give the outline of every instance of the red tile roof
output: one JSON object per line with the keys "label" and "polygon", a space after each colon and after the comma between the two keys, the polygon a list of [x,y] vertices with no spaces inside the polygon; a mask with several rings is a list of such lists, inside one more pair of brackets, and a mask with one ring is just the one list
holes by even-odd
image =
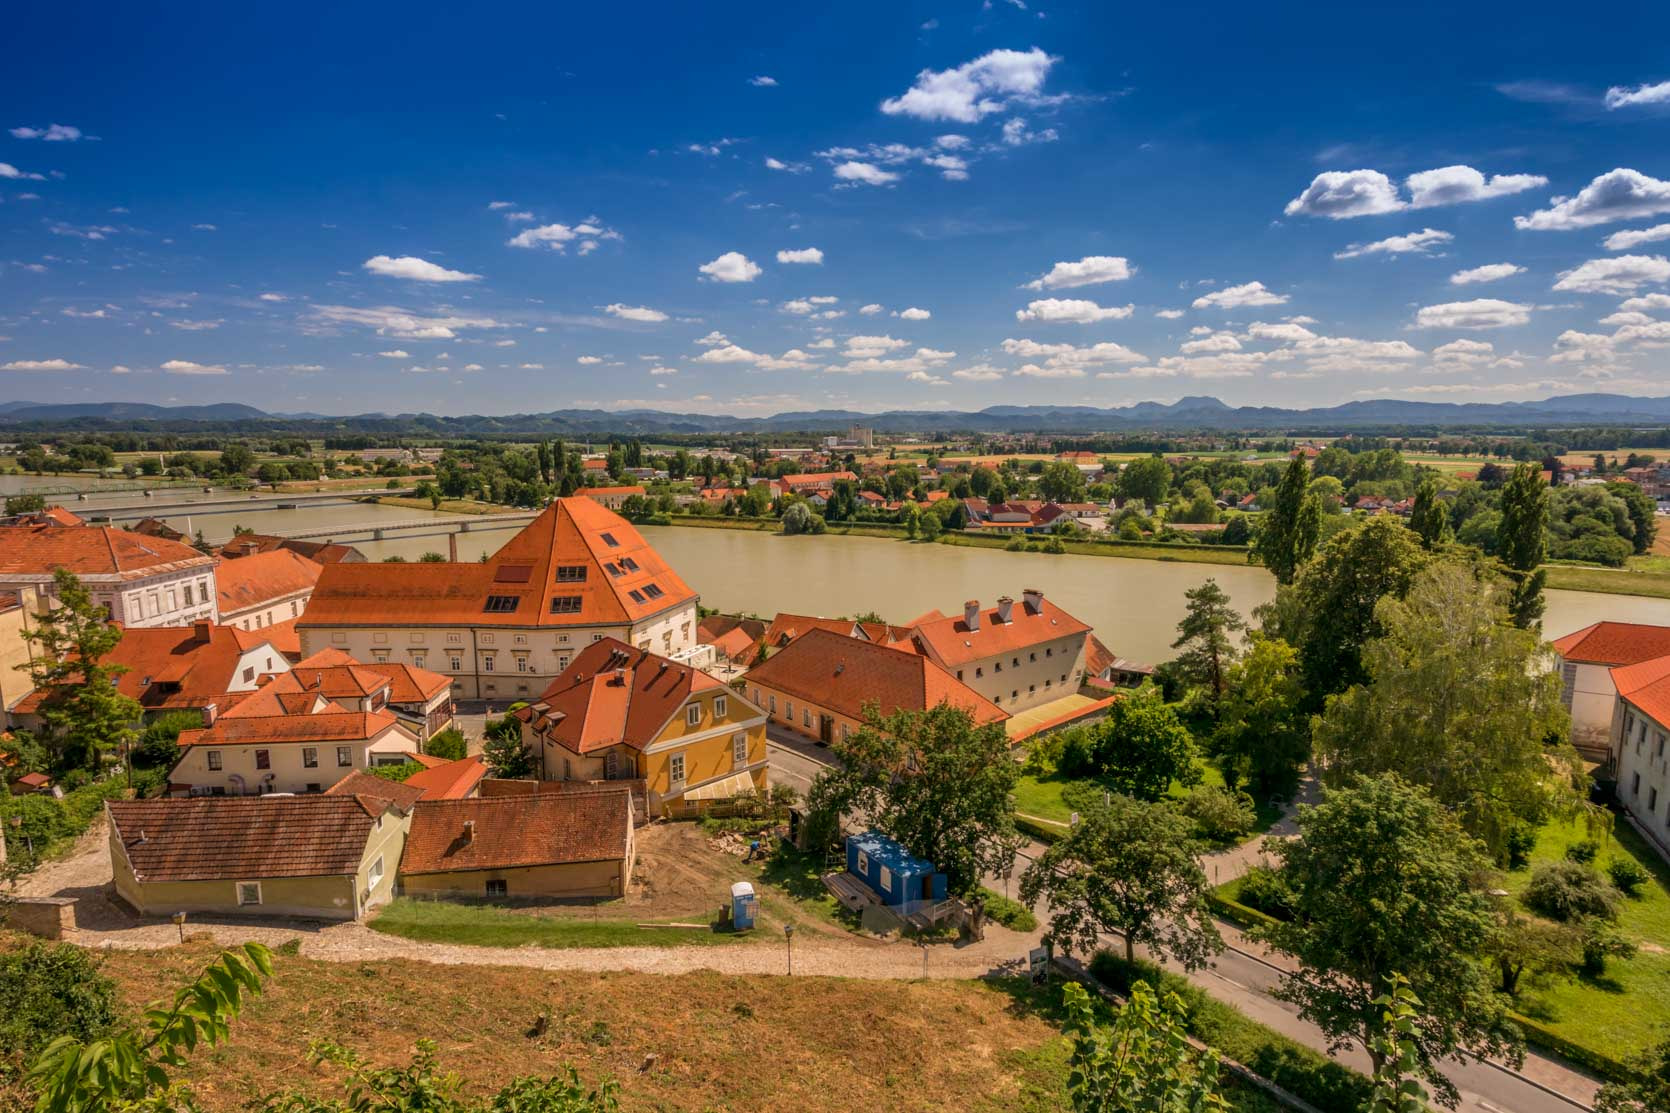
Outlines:
{"label": "red tile roof", "polygon": [[328,796],[358,796],[385,800],[407,813],[424,794],[422,789],[407,782],[397,782],[362,771],[355,770],[325,790],[324,794]]}
{"label": "red tile roof", "polygon": [[747,656],[750,648],[756,644],[756,639],[750,636],[745,628],[738,626],[707,642],[714,646],[719,655],[729,660],[737,660]]}
{"label": "red tile roof", "polygon": [[342,695],[365,696],[383,686],[388,689],[387,702],[400,705],[424,704],[450,689],[450,680],[442,674],[397,662],[359,662],[342,650],[328,647],[296,663],[294,670],[309,687],[321,688],[329,699]]}
{"label": "red tile roof", "polygon": [[1631,665],[1611,668],[1610,672],[1619,696],[1661,725],[1670,727],[1670,654]]}
{"label": "red tile roof", "polygon": [[[545,511],[484,563],[341,564],[326,566],[299,627],[430,625],[534,626],[625,625],[695,600],[696,595],[628,521],[590,498],[555,499]],[[583,579],[557,581],[558,568],[583,568]]]}
{"label": "red tile roof", "polygon": [[384,800],[367,797],[318,795],[113,801],[107,805],[116,838],[121,841],[138,881],[257,880],[266,878],[347,875],[356,873],[378,816],[388,808]]}
{"label": "red tile roof", "polygon": [[796,474],[783,476],[779,482],[792,492],[806,489],[829,489],[835,481],[856,481],[858,477],[849,471],[843,470],[831,472]]}
{"label": "red tile roof", "polygon": [[403,784],[421,790],[423,800],[442,800],[463,799],[474,794],[488,770],[480,756],[471,756],[421,770],[407,779]]}
{"label": "red tile roof", "polygon": [[1009,715],[927,658],[902,649],[879,645],[823,629],[815,629],[804,634],[747,673],[748,683],[824,707],[849,718],[862,719],[865,706],[874,702],[883,716],[897,709],[920,711],[945,703],[967,710],[978,724],[1007,720]]}
{"label": "red tile roof", "polygon": [[397,718],[387,711],[350,711],[303,686],[294,673],[283,673],[243,698],[206,728],[182,732],[179,738],[180,747],[217,745],[352,742],[374,739],[397,725]]}
{"label": "red tile roof", "polygon": [[1618,666],[1635,664],[1645,660],[1670,654],[1670,627],[1653,625],[1608,621],[1601,621],[1557,639],[1552,643],[1557,652],[1567,661]]}
{"label": "red tile roof", "polygon": [[224,616],[312,590],[320,575],[323,565],[286,549],[277,549],[223,562],[217,570],[216,581],[219,611]]}
{"label": "red tile roof", "polygon": [[281,654],[292,663],[301,658],[301,646],[299,634],[296,629],[296,619],[290,619],[263,628],[258,632]]}
{"label": "red tile roof", "polygon": [[605,637],[582,650],[566,670],[554,679],[538,701],[513,713],[537,733],[575,753],[584,754],[622,743],[640,750],[649,744],[695,692],[723,690],[724,685],[704,672]]}
{"label": "red tile roof", "polygon": [[48,577],[60,567],[81,576],[118,576],[124,579],[134,579],[178,568],[213,568],[217,560],[179,542],[146,536],[113,527],[39,525],[8,528],[0,537],[0,575],[28,575]]}
{"label": "red tile roof", "polygon": [[270,535],[246,534],[235,538],[219,550],[219,556],[231,558],[241,558],[255,553],[282,550],[291,551],[321,564],[330,564],[346,562],[365,562],[365,556],[352,546],[329,541],[317,542],[284,538]]}
{"label": "red tile roof", "polygon": [[[630,798],[625,792],[494,797],[420,802],[415,808],[400,867],[403,876],[466,870],[485,870],[615,860],[625,858],[629,836]],[[465,827],[473,821],[473,833]]]}
{"label": "red tile roof", "polygon": [[912,632],[918,647],[946,668],[953,669],[973,661],[1021,650],[1078,633],[1088,633],[1092,627],[1070,615],[1046,598],[1040,598],[1036,607],[1029,607],[1023,598],[1012,603],[1009,622],[1000,622],[996,606],[979,612],[978,629],[971,630],[962,614],[919,623]]}

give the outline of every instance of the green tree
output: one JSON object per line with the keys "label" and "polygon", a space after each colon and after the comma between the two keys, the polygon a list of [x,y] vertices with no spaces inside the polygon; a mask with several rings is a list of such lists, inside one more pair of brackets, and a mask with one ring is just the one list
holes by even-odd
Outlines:
{"label": "green tree", "polygon": [[1448,509],[1438,498],[1438,485],[1435,477],[1427,476],[1417,488],[1408,524],[1420,539],[1423,547],[1430,551],[1452,541],[1454,535],[1450,523]]}
{"label": "green tree", "polygon": [[507,714],[486,728],[482,757],[494,778],[509,779],[524,779],[535,775],[534,757],[523,741],[520,721],[512,714]]}
{"label": "green tree", "polygon": [[1228,672],[1225,697],[1219,702],[1218,715],[1209,744],[1231,785],[1244,783],[1261,799],[1290,794],[1297,784],[1299,770],[1309,757],[1310,742],[1308,716],[1303,712],[1304,691],[1300,681],[1298,652],[1286,642],[1255,631],[1250,634],[1248,651]]}
{"label": "green tree", "polygon": [[1624,503],[1629,518],[1633,526],[1633,533],[1630,538],[1634,553],[1638,555],[1647,553],[1651,549],[1657,534],[1657,505],[1654,499],[1639,486],[1629,482],[1614,482],[1607,485],[1606,490]]}
{"label": "green tree", "polygon": [[37,494],[23,494],[8,496],[5,501],[5,513],[9,516],[42,512],[46,509],[46,502],[44,496]]}
{"label": "green tree", "polygon": [[824,519],[816,515],[806,503],[797,501],[789,506],[782,515],[782,532],[789,535],[798,534],[816,534],[824,532],[825,526]]}
{"label": "green tree", "polygon": [[1486,955],[1496,965],[1499,991],[1510,996],[1517,995],[1520,980],[1525,973],[1546,974],[1567,971],[1578,959],[1582,949],[1582,933],[1573,927],[1521,914],[1512,903],[1504,901],[1493,933],[1486,948]]}
{"label": "green tree", "polygon": [[1218,1057],[1211,1049],[1196,1054],[1188,1041],[1181,1000],[1170,992],[1160,1001],[1146,982],[1138,981],[1107,1029],[1097,1023],[1088,993],[1076,982],[1063,986],[1064,1034],[1072,1040],[1068,1079],[1069,1095],[1076,1113],[1205,1113],[1230,1109],[1218,1086]]}
{"label": "green tree", "polygon": [[1382,598],[1375,611],[1381,633],[1362,651],[1366,681],[1330,699],[1313,729],[1313,741],[1328,784],[1347,784],[1355,775],[1394,772],[1427,789],[1498,856],[1505,853],[1509,833],[1522,824],[1539,825],[1558,810],[1575,808],[1587,783],[1577,755],[1567,744],[1548,742],[1569,735],[1569,717],[1561,700],[1559,676],[1536,636],[1507,622],[1506,591],[1495,576],[1480,579],[1468,566],[1442,561],[1419,573],[1405,599]]}
{"label": "green tree", "polygon": [[1130,462],[1120,471],[1116,486],[1119,495],[1125,499],[1135,499],[1154,507],[1164,501],[1171,485],[1171,468],[1161,456],[1157,454]]}
{"label": "green tree", "polygon": [[1595,1100],[1595,1113],[1659,1113],[1670,1108],[1670,1039],[1666,1039],[1637,1058],[1634,1064],[1636,1072],[1634,1078],[1608,1082],[1602,1086]]}
{"label": "green tree", "polygon": [[1084,501],[1085,481],[1082,473],[1075,464],[1065,461],[1056,461],[1047,466],[1039,477],[1039,491],[1046,500],[1059,503]]}
{"label": "green tree", "polygon": [[1010,797],[1019,773],[1001,724],[976,725],[967,712],[944,703],[924,711],[897,710],[884,715],[871,705],[861,729],[831,746],[839,761],[817,777],[808,799],[813,812],[836,818],[856,809],[875,827],[945,872],[953,893],[972,893],[984,876],[1008,872],[1018,845]]}
{"label": "green tree", "polygon": [[1279,584],[1291,584],[1297,572],[1315,553],[1321,530],[1321,501],[1308,492],[1309,470],[1303,455],[1294,455],[1273,496],[1260,495],[1260,504],[1270,501],[1253,541],[1251,551],[1276,577]]}
{"label": "green tree", "polygon": [[1207,690],[1215,704],[1225,691],[1226,674],[1236,655],[1232,635],[1245,629],[1245,622],[1232,605],[1227,595],[1214,579],[1208,578],[1202,585],[1185,591],[1186,615],[1178,624],[1179,637],[1172,643],[1172,648],[1183,650],[1176,659],[1182,674]]}
{"label": "green tree", "polygon": [[241,442],[234,442],[226,446],[220,454],[219,462],[221,471],[229,475],[241,475],[249,471],[255,462],[255,455],[249,447]]}
{"label": "green tree", "polygon": [[467,756],[467,741],[462,732],[456,727],[449,727],[434,735],[425,745],[424,749],[427,754],[452,760],[460,760]]}
{"label": "green tree", "polygon": [[1482,847],[1424,790],[1386,773],[1328,791],[1319,805],[1298,811],[1299,837],[1275,845],[1281,864],[1278,875],[1291,894],[1292,919],[1259,928],[1257,936],[1299,962],[1296,970],[1284,976],[1276,996],[1300,1006],[1301,1016],[1322,1028],[1334,1051],[1356,1042],[1368,1048],[1376,1072],[1388,1065],[1386,1051],[1374,1047],[1383,1009],[1375,1002],[1387,979],[1401,973],[1426,1007],[1411,1036],[1419,1072],[1448,1106],[1459,1097],[1437,1064],[1458,1053],[1518,1060],[1523,1056],[1505,1020],[1505,1006],[1482,960],[1496,921],[1489,896],[1474,887],[1488,874],[1489,862]]}
{"label": "green tree", "polygon": [[126,668],[102,663],[122,638],[122,628],[109,622],[105,608],[96,603],[76,576],[62,568],[55,570],[53,592],[59,605],[38,617],[35,628],[23,633],[31,644],[30,675],[36,687],[47,690],[39,711],[42,739],[57,765],[97,769],[102,754],[112,750],[124,752],[135,736],[133,724],[143,715],[140,705],[117,688],[116,679]]}
{"label": "green tree", "polygon": [[1501,520],[1498,530],[1498,553],[1513,583],[1509,609],[1516,625],[1528,629],[1539,629],[1544,606],[1542,593],[1547,574],[1541,567],[1546,555],[1549,514],[1549,492],[1535,464],[1519,464],[1501,489],[1500,504]]}
{"label": "green tree", "polygon": [[1124,937],[1126,960],[1134,960],[1134,947],[1139,944],[1195,970],[1224,948],[1207,902],[1210,886],[1199,860],[1200,847],[1191,821],[1170,804],[1148,803],[1082,784],[1070,786],[1064,795],[1079,817],[1066,835],[1054,843],[1023,874],[1020,891],[1022,902],[1033,907],[1042,898],[1052,911],[1046,938],[1063,950],[1094,951],[1102,934],[1117,933]]}
{"label": "green tree", "polygon": [[0,953],[0,1083],[21,1076],[30,1058],[55,1039],[66,1036],[86,1040],[105,1034],[120,1016],[115,985],[99,968],[99,962],[89,951],[75,945],[32,940]]}
{"label": "green tree", "polygon": [[1186,787],[1199,783],[1202,775],[1194,762],[1197,756],[1192,735],[1173,707],[1165,703],[1158,690],[1147,688],[1115,701],[1106,717],[1090,731],[1093,773],[1104,786],[1140,800],[1155,801],[1165,796],[1174,781]]}

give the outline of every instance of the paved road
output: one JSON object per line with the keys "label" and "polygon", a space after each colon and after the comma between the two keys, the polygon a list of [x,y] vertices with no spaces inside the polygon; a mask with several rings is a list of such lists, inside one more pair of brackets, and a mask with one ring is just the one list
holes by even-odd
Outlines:
{"label": "paved road", "polygon": [[768,723],[767,729],[770,776],[773,784],[785,784],[795,789],[802,801],[806,798],[812,782],[834,760],[828,748],[809,741]]}

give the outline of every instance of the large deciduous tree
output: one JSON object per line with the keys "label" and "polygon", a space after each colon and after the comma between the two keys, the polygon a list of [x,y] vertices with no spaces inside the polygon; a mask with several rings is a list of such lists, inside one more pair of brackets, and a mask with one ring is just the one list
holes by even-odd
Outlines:
{"label": "large deciduous tree", "polygon": [[924,711],[897,710],[884,716],[870,707],[863,728],[831,747],[840,760],[815,780],[808,800],[813,812],[826,820],[857,810],[875,827],[945,872],[952,892],[971,893],[985,875],[1006,873],[1012,867],[1018,842],[1010,796],[1019,775],[1002,724],[977,725],[966,711],[943,703]]}
{"label": "large deciduous tree", "polygon": [[1103,793],[1093,786],[1077,785],[1065,794],[1079,816],[1069,833],[1054,844],[1022,874],[1021,899],[1030,907],[1043,897],[1052,911],[1046,938],[1064,949],[1090,953],[1102,935],[1114,931],[1124,936],[1126,959],[1133,959],[1136,944],[1172,958],[1192,971],[1224,948],[1207,903],[1209,884],[1200,864],[1193,823],[1168,804],[1148,803],[1115,793]]}
{"label": "large deciduous tree", "polygon": [[1072,463],[1065,461],[1055,461],[1045,468],[1039,479],[1039,489],[1044,498],[1057,503],[1083,501],[1085,485],[1083,473]]}
{"label": "large deciduous tree", "polygon": [[38,713],[43,724],[41,738],[55,765],[97,769],[102,753],[125,750],[135,737],[134,726],[143,715],[139,703],[119,691],[116,681],[126,667],[103,663],[122,638],[122,628],[111,623],[105,608],[96,603],[77,577],[65,569],[54,572],[53,594],[58,605],[34,619],[34,628],[23,633],[32,646],[29,669],[34,685],[46,692]]}
{"label": "large deciduous tree", "polygon": [[1195,764],[1196,751],[1190,731],[1172,707],[1166,704],[1157,690],[1146,689],[1119,699],[1102,722],[1092,729],[1091,749],[1094,775],[1107,787],[1141,800],[1155,801],[1165,796],[1174,781],[1187,786],[1199,783],[1201,775]]}
{"label": "large deciduous tree", "polygon": [[1429,475],[1421,481],[1414,497],[1408,524],[1420,539],[1423,548],[1431,551],[1453,540],[1454,536],[1447,507],[1439,498],[1437,479]]}
{"label": "large deciduous tree", "polygon": [[[1309,493],[1309,469],[1303,455],[1294,455],[1273,495],[1273,503],[1267,507],[1250,550],[1276,577],[1280,584],[1291,583],[1299,569],[1309,560],[1316,549],[1321,529],[1321,498]],[[1272,497],[1267,494],[1260,496],[1261,502]]]}
{"label": "large deciduous tree", "polygon": [[1187,603],[1186,614],[1177,627],[1179,635],[1171,647],[1182,651],[1176,659],[1183,674],[1208,691],[1214,704],[1224,695],[1227,671],[1236,658],[1234,635],[1245,628],[1245,621],[1234,609],[1228,596],[1214,579],[1209,578],[1201,585],[1185,592]]}
{"label": "large deciduous tree", "polygon": [[1299,962],[1297,970],[1284,976],[1276,995],[1300,1006],[1301,1016],[1321,1027],[1334,1051],[1356,1043],[1367,1047],[1377,1072],[1385,1066],[1385,1048],[1376,1046],[1383,1008],[1375,1002],[1389,979],[1401,974],[1424,1006],[1410,1036],[1420,1073],[1446,1105],[1454,1106],[1459,1096],[1437,1064],[1459,1053],[1517,1060],[1522,1055],[1505,1019],[1506,1003],[1482,960],[1496,923],[1491,898],[1478,887],[1491,865],[1483,849],[1429,793],[1389,773],[1330,790],[1319,805],[1298,812],[1299,837],[1275,846],[1282,863],[1278,874],[1291,894],[1292,919],[1260,928],[1259,937]]}
{"label": "large deciduous tree", "polygon": [[1456,562],[1438,562],[1419,574],[1405,599],[1382,598],[1375,611],[1380,633],[1362,651],[1366,681],[1330,699],[1312,734],[1328,783],[1342,785],[1358,774],[1395,772],[1428,789],[1475,836],[1501,855],[1510,831],[1522,824],[1540,824],[1558,808],[1576,806],[1584,777],[1576,753],[1565,743],[1570,719],[1561,701],[1559,679],[1536,636],[1509,623],[1505,602],[1508,592],[1498,577]]}
{"label": "large deciduous tree", "polygon": [[1541,565],[1546,555],[1550,507],[1549,490],[1535,464],[1517,465],[1501,491],[1497,551],[1513,582],[1513,590],[1509,606],[1515,624],[1526,629],[1539,628],[1544,607],[1543,590],[1546,574]]}
{"label": "large deciduous tree", "polygon": [[1156,454],[1146,458],[1131,461],[1121,470],[1116,483],[1117,492],[1122,498],[1139,500],[1151,507],[1156,506],[1165,499],[1171,483],[1171,468],[1162,457]]}
{"label": "large deciduous tree", "polygon": [[1309,756],[1309,723],[1303,709],[1304,693],[1299,678],[1298,652],[1282,640],[1253,631],[1246,654],[1228,671],[1226,693],[1220,702],[1218,717],[1209,745],[1232,784],[1244,783],[1260,798],[1291,794],[1297,783],[1298,772]]}

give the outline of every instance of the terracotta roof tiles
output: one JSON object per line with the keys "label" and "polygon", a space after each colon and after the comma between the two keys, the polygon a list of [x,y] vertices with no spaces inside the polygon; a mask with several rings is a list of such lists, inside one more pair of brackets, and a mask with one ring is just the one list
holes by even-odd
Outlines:
{"label": "terracotta roof tiles", "polygon": [[626,793],[568,793],[420,802],[415,808],[400,868],[402,874],[423,874],[464,870],[498,869],[624,859],[629,836],[630,798]]}
{"label": "terracotta roof tiles", "polygon": [[1601,621],[1555,640],[1552,645],[1566,661],[1617,666],[1631,665],[1656,657],[1670,655],[1670,626],[1665,626],[1609,621]]}
{"label": "terracotta roof tiles", "polygon": [[1610,672],[1619,696],[1661,725],[1670,727],[1670,654],[1628,666],[1611,668]]}
{"label": "terracotta roof tiles", "polygon": [[217,570],[216,583],[219,610],[222,616],[238,613],[267,603],[311,590],[318,580],[323,565],[286,549],[277,549],[223,562]]}
{"label": "terracotta roof tiles", "polygon": [[323,796],[116,800],[107,804],[115,836],[122,843],[139,882],[264,879],[356,874],[378,816],[385,810],[385,802],[359,796]]}
{"label": "terracotta roof tiles", "polygon": [[49,576],[60,567],[81,576],[113,576],[132,579],[176,568],[214,568],[217,560],[181,543],[107,526],[66,526],[53,524],[6,528],[0,535],[0,575]]}
{"label": "terracotta roof tiles", "polygon": [[514,713],[541,735],[581,755],[621,743],[642,750],[694,693],[721,689],[724,685],[704,672],[605,637],[582,650],[566,670],[556,677],[536,702]]}

